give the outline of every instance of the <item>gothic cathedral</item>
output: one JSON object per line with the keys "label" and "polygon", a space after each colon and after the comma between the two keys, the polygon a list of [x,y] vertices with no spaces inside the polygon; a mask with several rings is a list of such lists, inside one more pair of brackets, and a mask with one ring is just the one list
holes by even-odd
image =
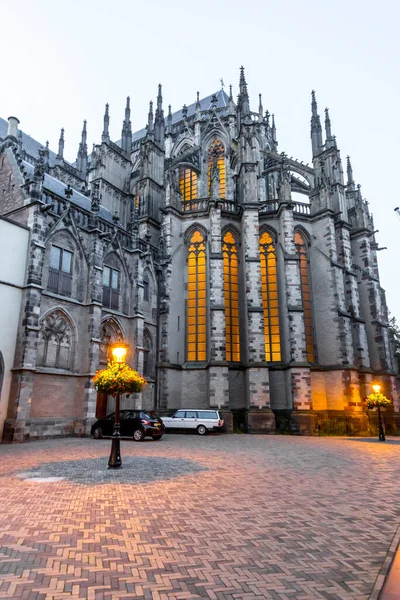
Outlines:
{"label": "gothic cathedral", "polygon": [[249,432],[272,433],[283,426],[293,433],[315,434],[330,418],[345,424],[351,434],[369,431],[364,399],[374,378],[393,401],[392,421],[399,423],[400,413],[395,364],[384,290],[380,287],[373,219],[356,183],[347,157],[347,182],[327,109],[324,136],[313,91],[311,122],[312,167],[279,152],[274,115],[264,112],[260,95],[258,112],[252,111],[242,67],[237,102],[222,89],[207,97],[164,116],[161,85],[154,109],[151,102],[146,128],[132,134],[129,97],[126,104],[121,139],[114,143],[109,136],[109,105],[105,110],[101,141],[88,153],[86,120],[75,164],[64,160],[64,129],[61,133],[57,155],[22,132],[15,117],[0,121],[0,221],[29,231],[18,317],[13,338],[12,359],[1,358],[4,339],[0,339],[0,424],[5,442],[54,436],[87,434],[95,419],[113,410],[112,399],[96,394],[90,382],[96,370],[106,365],[110,343],[124,338],[130,345],[128,362],[149,381],[143,392],[125,400],[125,406],[154,409],[162,415],[175,408],[219,408],[224,414],[227,432],[239,428]]}

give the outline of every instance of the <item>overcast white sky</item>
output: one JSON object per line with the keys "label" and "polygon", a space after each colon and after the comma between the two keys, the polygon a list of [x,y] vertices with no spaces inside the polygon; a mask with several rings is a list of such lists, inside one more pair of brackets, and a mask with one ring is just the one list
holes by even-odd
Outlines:
{"label": "overcast white sky", "polygon": [[400,195],[396,185],[400,134],[400,44],[399,39],[400,3],[396,0],[334,0],[241,1],[237,0],[167,0],[67,0],[0,0],[2,57],[0,103],[0,114],[5,120],[12,114],[21,120],[20,128],[43,143],[48,139],[53,150],[57,151],[60,127],[65,127],[65,157],[71,161],[76,158],[83,118],[88,120],[88,146],[100,140],[105,102],[110,104],[110,132],[113,139],[119,140],[126,96],[131,96],[133,130],[141,129],[146,123],[149,99],[155,99],[158,83],[162,83],[165,109],[170,102],[174,111],[195,101],[197,89],[205,96],[219,89],[221,76],[227,86],[232,82],[235,97],[238,91],[239,67],[244,64],[252,110],[257,110],[259,92],[263,95],[264,109],[275,113],[280,152],[311,163],[310,126],[310,91],[315,88],[321,118],[325,107],[329,106],[332,125],[344,161],[348,153],[351,157],[356,183],[360,183],[374,215],[378,243],[387,249],[379,253],[381,283],[386,290],[390,309],[400,322],[400,290],[398,256],[400,244],[400,221],[393,209],[400,204]]}

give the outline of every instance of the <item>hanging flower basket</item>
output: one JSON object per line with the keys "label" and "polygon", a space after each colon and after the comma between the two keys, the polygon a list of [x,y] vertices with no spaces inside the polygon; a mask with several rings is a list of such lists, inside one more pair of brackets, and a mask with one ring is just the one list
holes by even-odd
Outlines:
{"label": "hanging flower basket", "polygon": [[109,362],[107,368],[97,371],[93,379],[94,388],[99,392],[108,394],[114,396],[118,394],[124,394],[129,395],[133,393],[139,393],[147,383],[145,379],[138,374],[138,372],[132,369],[125,363],[123,365],[113,362]]}
{"label": "hanging flower basket", "polygon": [[390,400],[385,396],[381,393],[377,393],[373,393],[369,395],[366,399],[366,401],[368,409],[373,409],[378,407],[386,407],[391,405],[391,400]]}

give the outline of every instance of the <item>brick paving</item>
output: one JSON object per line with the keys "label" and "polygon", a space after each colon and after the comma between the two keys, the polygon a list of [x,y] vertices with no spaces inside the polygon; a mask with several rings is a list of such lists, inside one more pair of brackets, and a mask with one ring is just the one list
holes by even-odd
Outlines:
{"label": "brick paving", "polygon": [[212,435],[203,438],[190,435],[166,435],[160,442],[137,443],[127,440],[122,442],[123,471],[107,470],[110,440],[66,439],[0,447],[0,599],[19,598],[26,600],[94,600],[135,599],[178,600],[199,598],[243,600],[252,598],[310,600],[366,599],[376,597],[383,580],[383,568],[400,523],[400,440],[388,440],[385,444],[372,440],[278,436]]}

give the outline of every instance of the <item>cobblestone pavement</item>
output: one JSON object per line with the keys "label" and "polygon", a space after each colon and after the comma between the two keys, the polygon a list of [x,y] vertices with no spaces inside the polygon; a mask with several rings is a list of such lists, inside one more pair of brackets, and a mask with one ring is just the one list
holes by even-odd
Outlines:
{"label": "cobblestone pavement", "polygon": [[195,598],[301,600],[319,598],[327,600],[372,598],[400,520],[400,441],[390,439],[385,443],[355,439],[233,435],[167,435],[160,441],[122,441],[123,471],[107,470],[110,440],[69,439],[0,446],[0,599],[18,598],[29,600],[191,599]]}

